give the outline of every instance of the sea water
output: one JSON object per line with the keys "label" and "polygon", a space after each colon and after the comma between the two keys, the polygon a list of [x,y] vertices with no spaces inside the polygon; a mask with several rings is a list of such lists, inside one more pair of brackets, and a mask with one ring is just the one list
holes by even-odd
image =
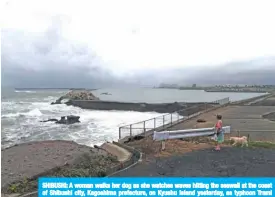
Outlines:
{"label": "sea water", "polygon": [[[67,92],[67,90],[28,90],[20,91],[12,89],[2,89],[1,120],[1,136],[2,148],[4,148],[18,143],[43,140],[71,140],[88,146],[99,145],[107,141],[117,140],[119,135],[119,127],[125,125],[152,118],[163,115],[155,112],[114,111],[83,110],[77,107],[69,106],[64,104],[56,105],[49,104]],[[138,89],[103,89],[92,92],[103,100],[108,100],[130,102],[146,102],[150,103],[184,101],[203,102],[221,99],[228,96],[233,100],[239,100],[254,97],[261,94],[249,93],[209,93],[202,91],[194,91],[140,88]],[[81,123],[70,125],[62,125],[51,122],[39,122],[42,120],[46,120],[50,118],[60,119],[61,116],[66,116],[68,115],[75,115],[80,116]],[[107,91],[110,95],[102,95],[100,94]],[[162,123],[157,122],[157,126]]]}

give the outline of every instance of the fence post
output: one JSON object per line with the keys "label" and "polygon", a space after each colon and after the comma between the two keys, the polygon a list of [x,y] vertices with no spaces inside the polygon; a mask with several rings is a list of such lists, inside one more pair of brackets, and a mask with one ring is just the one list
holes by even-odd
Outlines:
{"label": "fence post", "polygon": [[144,138],[146,134],[146,122],[145,120],[143,124],[144,130]]}
{"label": "fence post", "polygon": [[121,127],[119,127],[119,139],[121,139]]}
{"label": "fence post", "polygon": [[165,149],[165,140],[162,140],[161,143],[161,150],[164,151]]}
{"label": "fence post", "polygon": [[171,126],[173,123],[173,117],[171,112]]}
{"label": "fence post", "polygon": [[177,112],[177,122],[179,122],[179,112]]}
{"label": "fence post", "polygon": [[163,127],[164,129],[165,119],[165,115],[163,115]]}
{"label": "fence post", "polygon": [[154,118],[154,130],[156,127],[156,118]]}
{"label": "fence post", "polygon": [[130,126],[130,137],[132,137],[132,123]]}

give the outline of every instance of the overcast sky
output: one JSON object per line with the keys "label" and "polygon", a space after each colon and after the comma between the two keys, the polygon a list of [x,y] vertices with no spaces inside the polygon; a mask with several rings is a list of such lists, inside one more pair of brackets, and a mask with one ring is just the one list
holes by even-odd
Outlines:
{"label": "overcast sky", "polygon": [[[62,86],[69,83],[76,86],[90,83],[111,84],[120,84],[126,81],[130,83],[159,83],[166,79],[168,70],[170,74],[170,80],[176,77],[179,81],[183,78],[188,78],[189,73],[195,74],[194,70],[211,69],[228,65],[232,62],[247,62],[243,66],[249,69],[265,67],[271,70],[275,68],[274,60],[275,50],[274,1],[233,0],[223,1],[217,0],[167,1],[153,0],[125,1],[61,0],[11,0],[3,2],[4,6],[2,13],[2,73],[2,82],[12,85],[19,85],[30,86],[37,82],[37,86]],[[182,71],[179,75],[173,77],[175,70]],[[254,59],[258,60],[254,64],[249,61]]]}

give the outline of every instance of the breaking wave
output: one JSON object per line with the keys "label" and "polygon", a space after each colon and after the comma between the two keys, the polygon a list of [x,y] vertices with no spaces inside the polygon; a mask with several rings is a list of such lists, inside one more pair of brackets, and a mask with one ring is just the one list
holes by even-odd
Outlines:
{"label": "breaking wave", "polygon": [[20,93],[36,93],[36,91],[31,91],[27,90],[25,91],[21,90],[23,91],[16,90],[13,92]]}
{"label": "breaking wave", "polygon": [[22,116],[41,116],[42,114],[40,110],[36,108],[37,109],[34,109],[24,113],[11,113],[4,115],[0,116],[3,118],[15,117]]}
{"label": "breaking wave", "polygon": [[[68,106],[64,104],[52,105],[48,102],[45,102],[45,98],[41,98],[42,102],[30,102],[20,101],[2,102],[2,136],[3,148],[16,144],[30,141],[49,140],[67,140],[74,141],[78,143],[90,146],[99,145],[107,141],[117,140],[119,135],[119,126],[152,118],[159,115],[158,113],[150,112],[142,113],[144,112],[122,111],[109,111],[87,110],[72,106]],[[46,120],[50,118],[56,118],[58,119],[62,116],[66,116],[68,115],[75,115],[80,116],[80,123],[69,125],[64,125],[56,124],[53,122],[39,122],[42,120]]]}

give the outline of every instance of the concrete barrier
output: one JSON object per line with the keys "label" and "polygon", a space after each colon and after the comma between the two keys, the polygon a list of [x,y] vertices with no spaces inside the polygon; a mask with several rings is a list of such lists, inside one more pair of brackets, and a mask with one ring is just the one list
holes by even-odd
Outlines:
{"label": "concrete barrier", "polygon": [[268,98],[272,96],[273,95],[269,93],[267,94],[256,97],[251,98],[238,101],[232,102],[231,101],[231,105],[243,105],[251,102],[256,101],[259,99],[264,99]]}
{"label": "concrete barrier", "polygon": [[[150,112],[154,111],[160,113],[170,113],[194,106],[205,104],[200,102],[198,103],[182,103],[178,102],[170,103],[137,103],[121,102],[105,101],[75,100],[71,100],[66,104],[76,106],[84,109],[105,110],[116,110],[131,111]],[[210,104],[217,104],[215,103],[207,103]]]}

